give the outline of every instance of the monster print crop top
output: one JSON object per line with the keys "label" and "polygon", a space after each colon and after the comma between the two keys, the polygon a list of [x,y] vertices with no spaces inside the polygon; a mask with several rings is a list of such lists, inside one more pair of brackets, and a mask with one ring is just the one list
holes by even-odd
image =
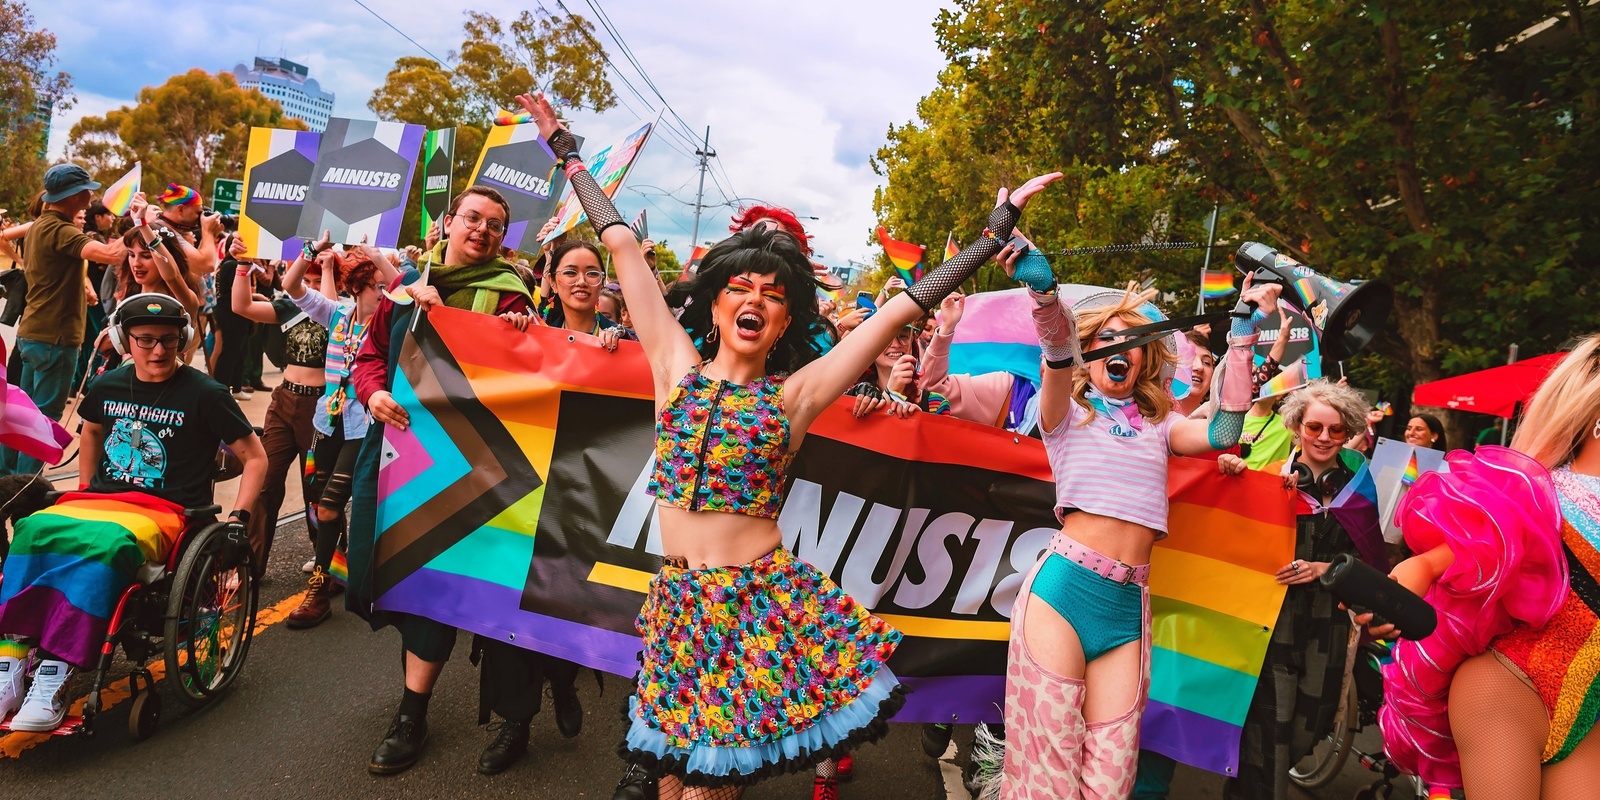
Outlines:
{"label": "monster print crop top", "polygon": [[789,451],[790,427],[782,406],[785,374],[765,377],[744,385],[706,378],[696,366],[676,386],[659,415],[657,427],[656,463],[648,488],[661,502],[692,511],[709,510],[776,519],[782,506],[784,489],[793,454]]}

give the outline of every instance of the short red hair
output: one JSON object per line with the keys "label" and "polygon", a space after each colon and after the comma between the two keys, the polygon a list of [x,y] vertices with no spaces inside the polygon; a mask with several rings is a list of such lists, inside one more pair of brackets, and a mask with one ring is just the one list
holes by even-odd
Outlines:
{"label": "short red hair", "polygon": [[771,219],[778,223],[782,229],[794,236],[799,242],[801,250],[808,257],[812,255],[812,249],[809,243],[809,236],[794,213],[781,207],[761,205],[742,207],[732,218],[731,232],[738,233],[747,229],[762,219]]}

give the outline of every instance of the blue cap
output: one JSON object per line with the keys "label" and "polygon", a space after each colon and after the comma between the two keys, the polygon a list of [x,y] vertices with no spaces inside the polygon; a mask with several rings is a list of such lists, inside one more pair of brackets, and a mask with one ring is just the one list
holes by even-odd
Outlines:
{"label": "blue cap", "polygon": [[101,188],[101,184],[92,180],[88,173],[80,166],[70,163],[54,165],[46,171],[43,180],[44,195],[43,200],[47,203],[56,203],[83,191]]}

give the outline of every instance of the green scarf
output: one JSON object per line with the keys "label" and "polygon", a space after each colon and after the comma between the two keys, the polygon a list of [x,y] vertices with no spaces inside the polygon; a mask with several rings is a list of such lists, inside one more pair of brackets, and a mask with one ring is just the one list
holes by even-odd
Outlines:
{"label": "green scarf", "polygon": [[493,315],[498,309],[502,294],[513,293],[527,298],[531,307],[533,303],[531,295],[511,264],[498,257],[484,263],[472,265],[445,265],[444,258],[447,241],[440,241],[419,267],[427,276],[428,283],[438,289],[445,306]]}

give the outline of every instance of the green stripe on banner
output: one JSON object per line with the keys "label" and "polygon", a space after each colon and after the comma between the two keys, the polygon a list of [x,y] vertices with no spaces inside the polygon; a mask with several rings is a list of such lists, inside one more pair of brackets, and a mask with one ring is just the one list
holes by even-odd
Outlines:
{"label": "green stripe on banner", "polygon": [[432,560],[428,565],[430,569],[494,583],[521,591],[528,582],[528,566],[532,558],[535,537],[499,528],[485,526],[476,530]]}
{"label": "green stripe on banner", "polygon": [[1153,646],[1179,653],[1216,665],[1252,675],[1258,674],[1271,636],[1270,630],[1246,620],[1176,599],[1151,595]]}
{"label": "green stripe on banner", "polygon": [[133,540],[128,528],[118,523],[85,519],[54,513],[40,513],[20,520],[17,524],[23,535],[13,535],[10,553],[14,555],[31,555],[69,553],[85,560],[94,561],[114,570],[130,573],[143,564],[143,558]]}
{"label": "green stripe on banner", "polygon": [[1152,658],[1151,699],[1236,725],[1242,725],[1257,683],[1257,676],[1229,669],[1179,653],[1160,648],[1160,656]]}

